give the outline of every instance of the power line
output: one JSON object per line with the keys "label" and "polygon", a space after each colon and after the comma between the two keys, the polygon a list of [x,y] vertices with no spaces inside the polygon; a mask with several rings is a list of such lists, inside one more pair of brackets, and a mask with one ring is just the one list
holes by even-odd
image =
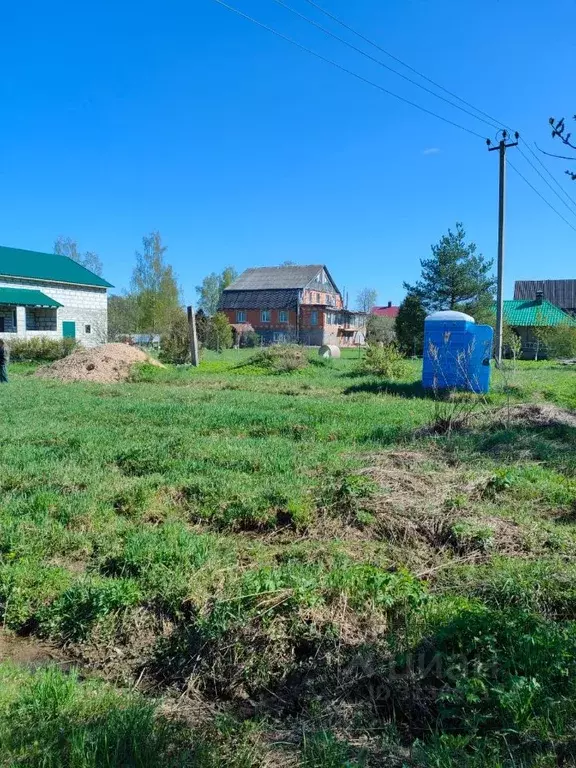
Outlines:
{"label": "power line", "polygon": [[576,227],[571,224],[536,188],[531,183],[507,158],[507,163],[540,198],[570,227],[576,232]]}
{"label": "power line", "polygon": [[[555,184],[566,197],[570,202],[574,208],[571,212],[576,212],[576,202],[561,185],[556,178],[538,156],[532,149],[528,143],[523,141],[522,143],[524,144],[530,153],[537,161],[550,177]],[[562,199],[562,201],[566,206],[566,204]]]}
{"label": "power line", "polygon": [[394,55],[378,44],[358,31],[340,18],[325,9],[312,0],[304,0],[309,4],[346,29],[387,56],[405,67],[412,72],[436,87],[464,104],[477,112],[498,126],[506,128],[511,132],[513,132],[511,128],[503,123],[446,88]]}
{"label": "power line", "polygon": [[240,10],[230,5],[222,0],[212,0],[216,3],[245,19],[322,61],[377,89],[386,94],[423,112],[472,135],[483,140],[486,138],[473,130],[459,124],[389,90],[377,83],[349,69],[305,46],[275,29],[261,22]]}
{"label": "power line", "polygon": [[272,0],[274,2],[334,39],[373,62],[377,64],[426,92],[479,121],[484,123],[494,129],[497,129],[501,126],[494,121],[489,121],[477,115],[465,108],[444,97],[410,77],[404,74],[346,40],[304,14],[292,7],[282,0]]}

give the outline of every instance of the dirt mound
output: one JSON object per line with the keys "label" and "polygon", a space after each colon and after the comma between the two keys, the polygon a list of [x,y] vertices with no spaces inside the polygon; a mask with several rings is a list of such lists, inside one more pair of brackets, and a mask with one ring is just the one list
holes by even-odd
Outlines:
{"label": "dirt mound", "polygon": [[113,343],[104,345],[91,349],[78,349],[67,357],[39,369],[35,375],[41,378],[52,379],[67,382],[82,382],[89,381],[101,383],[113,383],[127,380],[133,364],[146,362],[160,366],[160,364],[139,348],[119,343]]}
{"label": "dirt mound", "polygon": [[563,426],[576,427],[576,412],[570,411],[551,404],[543,404],[531,403],[511,406],[510,408],[505,407],[498,410],[495,414],[496,419],[508,424],[523,426]]}

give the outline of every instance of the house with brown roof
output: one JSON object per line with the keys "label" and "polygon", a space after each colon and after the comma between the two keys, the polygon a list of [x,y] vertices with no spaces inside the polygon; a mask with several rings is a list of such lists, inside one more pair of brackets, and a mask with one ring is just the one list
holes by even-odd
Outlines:
{"label": "house with brown roof", "polygon": [[514,296],[514,300],[521,301],[535,301],[540,294],[542,299],[549,302],[564,311],[572,315],[576,316],[576,279],[563,279],[559,280],[523,280],[515,282]]}
{"label": "house with brown roof", "polygon": [[289,266],[249,268],[223,292],[219,307],[233,325],[237,338],[248,331],[256,331],[263,343],[296,342],[311,346],[330,344],[349,346],[364,342],[367,316],[363,313],[349,311],[344,306],[342,295],[326,266],[322,265]]}

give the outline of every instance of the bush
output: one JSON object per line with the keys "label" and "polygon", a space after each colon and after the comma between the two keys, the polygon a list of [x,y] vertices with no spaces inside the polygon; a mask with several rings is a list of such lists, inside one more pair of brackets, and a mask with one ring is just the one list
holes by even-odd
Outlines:
{"label": "bush", "polygon": [[252,348],[258,347],[260,344],[260,336],[254,331],[250,331],[241,335],[240,344],[241,347]]}
{"label": "bush", "polygon": [[159,357],[162,363],[183,364],[189,361],[190,357],[190,338],[187,314],[182,311],[177,314],[172,321],[168,330],[162,337],[161,348]]}
{"label": "bush", "polygon": [[407,363],[403,355],[395,344],[389,344],[382,346],[369,346],[365,356],[361,363],[361,370],[368,373],[373,373],[389,379],[400,379],[404,377],[408,374],[409,370]]}
{"label": "bush", "polygon": [[368,319],[367,324],[367,332],[366,339],[369,344],[374,344],[379,343],[390,344],[396,341],[395,319],[391,317],[371,315]]}
{"label": "bush", "polygon": [[309,363],[309,359],[305,349],[296,345],[272,345],[262,349],[249,358],[248,364],[260,367],[278,373],[288,373],[305,368]]}
{"label": "bush", "polygon": [[219,351],[233,347],[233,329],[227,317],[224,313],[218,313],[210,318],[207,330],[205,345],[208,349]]}
{"label": "bush", "polygon": [[27,340],[16,340],[9,342],[10,359],[15,362],[51,362],[65,357],[72,353],[77,345],[75,340],[67,338],[61,339],[51,339],[44,337],[38,337]]}
{"label": "bush", "polygon": [[547,349],[548,357],[557,359],[560,358],[569,358],[576,357],[576,327],[565,325],[561,325],[548,328],[540,332],[541,338]]}

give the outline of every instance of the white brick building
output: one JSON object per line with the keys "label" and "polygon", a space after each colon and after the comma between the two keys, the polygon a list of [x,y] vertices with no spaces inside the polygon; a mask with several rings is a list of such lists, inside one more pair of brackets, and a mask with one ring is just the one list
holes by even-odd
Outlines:
{"label": "white brick building", "polygon": [[102,278],[67,257],[4,247],[0,247],[0,338],[9,341],[13,339],[29,339],[40,336],[56,339],[65,337],[74,338],[85,346],[94,346],[105,342],[107,337],[107,289],[112,286]]}

